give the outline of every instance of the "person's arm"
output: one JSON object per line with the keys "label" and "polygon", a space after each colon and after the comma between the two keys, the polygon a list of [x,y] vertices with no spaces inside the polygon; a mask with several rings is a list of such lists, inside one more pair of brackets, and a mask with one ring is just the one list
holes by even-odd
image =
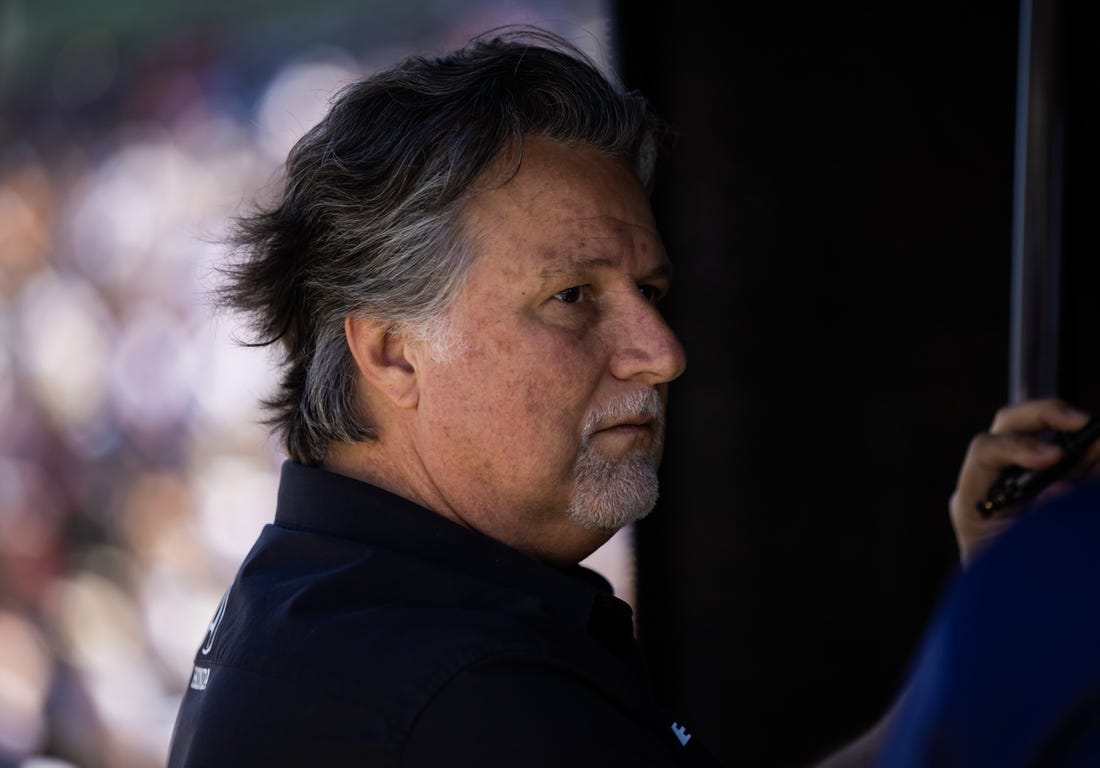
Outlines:
{"label": "person's arm", "polygon": [[1028,512],[1009,532],[992,543],[951,586],[918,652],[905,703],[887,735],[875,768],[1038,768],[1082,768],[1100,765],[1100,622],[1094,607],[1100,603],[1100,514],[1100,484],[1094,478]]}
{"label": "person's arm", "polygon": [[[987,518],[979,513],[978,506],[1005,468],[1012,465],[1038,470],[1056,463],[1061,456],[1061,451],[1035,436],[1043,430],[1072,431],[1084,426],[1089,416],[1060,400],[1051,398],[1033,400],[1004,407],[995,414],[989,430],[972,438],[959,473],[957,486],[949,501],[949,514],[957,542],[961,565],[964,569],[991,542],[1001,536],[1018,519],[1019,506],[1006,508]],[[904,693],[897,697],[886,713],[869,729],[817,763],[811,768],[869,768],[875,765],[904,701]],[[1099,444],[1086,457],[1084,464],[1096,463]],[[1048,496],[1065,488],[1052,488]]]}

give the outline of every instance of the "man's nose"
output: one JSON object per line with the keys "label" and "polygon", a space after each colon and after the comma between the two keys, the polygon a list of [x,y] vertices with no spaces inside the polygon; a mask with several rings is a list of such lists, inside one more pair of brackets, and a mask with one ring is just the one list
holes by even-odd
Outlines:
{"label": "man's nose", "polygon": [[616,343],[612,353],[610,365],[612,374],[621,380],[639,380],[652,385],[671,381],[682,374],[686,366],[686,354],[680,342],[655,305],[640,296],[622,315],[616,329]]}

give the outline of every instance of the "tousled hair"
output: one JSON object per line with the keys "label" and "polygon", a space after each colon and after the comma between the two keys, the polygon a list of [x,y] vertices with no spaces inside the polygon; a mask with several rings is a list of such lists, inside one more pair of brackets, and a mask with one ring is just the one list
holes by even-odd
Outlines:
{"label": "tousled hair", "polygon": [[463,229],[463,210],[480,177],[506,149],[515,148],[521,163],[523,139],[529,135],[593,146],[633,170],[648,190],[651,183],[660,124],[641,95],[627,90],[581,51],[555,34],[530,28],[504,28],[479,36],[460,49],[438,57],[414,56],[345,87],[336,94],[325,117],[296,143],[287,157],[278,196],[272,205],[236,218],[228,240],[237,257],[224,267],[216,298],[222,306],[246,314],[255,346],[280,345],[282,369],[278,389],[264,404],[268,423],[282,438],[288,457],[303,464],[320,465],[331,442],[369,441],[377,434],[358,402],[356,369],[343,330],[347,316],[370,317],[421,340],[431,340],[475,257],[475,244]]}

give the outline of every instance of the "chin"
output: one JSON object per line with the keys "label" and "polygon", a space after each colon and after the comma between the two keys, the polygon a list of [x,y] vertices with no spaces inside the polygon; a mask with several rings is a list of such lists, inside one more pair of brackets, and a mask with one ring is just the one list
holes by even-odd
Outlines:
{"label": "chin", "polygon": [[646,517],[652,512],[655,506],[655,498],[652,502],[647,498],[634,505],[610,505],[593,507],[589,506],[570,505],[568,513],[571,520],[586,530],[595,534],[603,534],[609,537],[622,528]]}
{"label": "chin", "polygon": [[654,510],[658,496],[658,480],[655,466],[652,462],[638,458],[633,460],[611,462],[599,467],[593,472],[578,472],[574,493],[568,508],[568,514],[571,520],[589,531],[606,533],[608,537],[623,527],[646,517]]}

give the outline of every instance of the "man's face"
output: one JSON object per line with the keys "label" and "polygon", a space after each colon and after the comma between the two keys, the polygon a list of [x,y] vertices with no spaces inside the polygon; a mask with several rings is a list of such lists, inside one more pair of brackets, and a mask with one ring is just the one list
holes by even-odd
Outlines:
{"label": "man's face", "polygon": [[478,256],[448,318],[461,338],[458,352],[441,362],[424,353],[418,361],[419,394],[414,441],[423,469],[445,513],[490,536],[541,559],[560,563],[577,562],[607,540],[618,528],[647,514],[655,504],[667,384],[685,369],[685,353],[655,305],[669,287],[669,266],[644,190],[632,174],[594,149],[532,138],[527,141],[519,173],[505,183],[507,171],[490,172],[485,187],[470,203],[466,219]]}

